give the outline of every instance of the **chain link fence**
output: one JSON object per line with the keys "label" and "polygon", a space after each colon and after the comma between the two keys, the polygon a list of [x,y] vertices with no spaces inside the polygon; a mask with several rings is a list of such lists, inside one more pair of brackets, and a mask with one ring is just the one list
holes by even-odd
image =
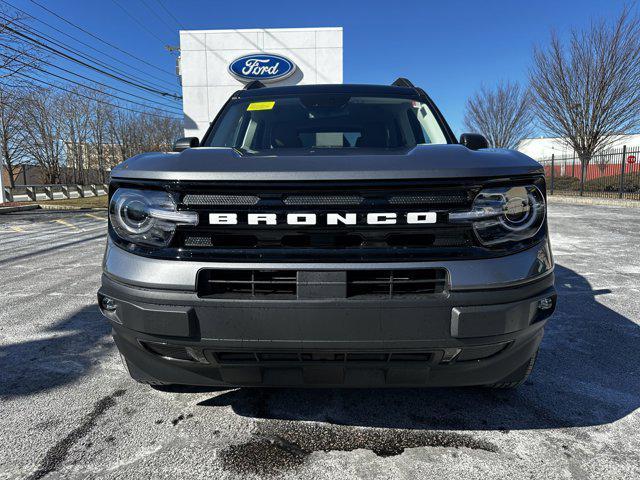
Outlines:
{"label": "chain link fence", "polygon": [[640,200],[640,147],[625,147],[607,150],[594,155],[586,165],[582,164],[577,156],[556,156],[538,161],[544,166],[548,193],[552,195],[584,196],[606,198],[615,198]]}

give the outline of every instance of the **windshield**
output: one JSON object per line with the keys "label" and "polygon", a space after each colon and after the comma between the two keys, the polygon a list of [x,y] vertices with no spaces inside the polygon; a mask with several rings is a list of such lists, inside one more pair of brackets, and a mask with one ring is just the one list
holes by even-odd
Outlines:
{"label": "windshield", "polygon": [[410,148],[419,144],[447,144],[446,137],[428,106],[420,101],[405,98],[334,95],[327,94],[317,95],[305,95],[268,98],[261,100],[240,100],[229,105],[218,120],[206,142],[206,146],[235,148],[246,153],[275,152],[287,149],[393,149]]}

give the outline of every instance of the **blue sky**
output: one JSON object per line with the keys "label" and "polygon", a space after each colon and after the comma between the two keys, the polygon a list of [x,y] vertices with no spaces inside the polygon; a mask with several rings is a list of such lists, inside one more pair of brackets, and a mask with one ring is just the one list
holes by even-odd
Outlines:
{"label": "blue sky", "polygon": [[[483,83],[490,85],[501,80],[525,80],[533,46],[546,42],[552,28],[564,36],[572,27],[583,27],[596,18],[615,18],[625,2],[621,0],[468,1],[460,0],[384,2],[368,1],[264,1],[160,0],[187,29],[344,26],[344,81],[351,83],[389,83],[399,76],[405,76],[424,88],[438,104],[458,136],[463,130],[462,122],[465,100]],[[170,72],[174,69],[175,59],[162,47],[166,44],[178,45],[178,25],[158,5],[158,0],[37,0],[52,10],[122,48]],[[129,62],[127,58],[66,25],[28,0],[7,0],[23,10]],[[172,77],[143,64],[136,64],[152,80],[162,79],[173,83]],[[118,4],[125,7],[150,33],[123,12]],[[49,31],[45,26],[34,23],[41,31]],[[152,13],[152,7],[164,22]]]}

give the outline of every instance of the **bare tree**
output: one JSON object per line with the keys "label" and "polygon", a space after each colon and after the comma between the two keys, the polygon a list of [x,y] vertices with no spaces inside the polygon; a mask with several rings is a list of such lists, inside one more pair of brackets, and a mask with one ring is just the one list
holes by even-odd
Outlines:
{"label": "bare tree", "polygon": [[119,163],[134,155],[137,150],[135,146],[135,125],[134,127],[135,118],[132,114],[126,111],[121,110],[116,112],[109,120],[109,133],[112,143],[115,144],[119,154],[116,163]]}
{"label": "bare tree", "polygon": [[92,148],[89,154],[89,158],[95,158],[95,168],[98,172],[98,176],[97,180],[103,184],[106,180],[105,171],[108,166],[112,166],[108,156],[114,149],[114,145],[109,142],[108,127],[110,119],[113,117],[114,109],[111,105],[96,102],[95,107],[90,119],[90,123],[92,143]]}
{"label": "bare tree", "polygon": [[31,157],[37,162],[41,172],[42,182],[50,184],[60,181],[62,161],[64,157],[64,136],[65,132],[63,107],[64,99],[59,95],[47,89],[34,89],[25,100],[21,116],[23,128],[27,137],[26,150]]}
{"label": "bare tree", "polygon": [[24,160],[26,153],[26,141],[20,117],[24,107],[24,91],[14,88],[10,88],[0,85],[0,165],[4,164],[7,170],[9,181],[9,186],[14,188],[17,172],[17,163]]}
{"label": "bare tree", "polygon": [[118,150],[119,155],[118,162],[123,161],[132,156],[141,153],[152,151],[165,151],[170,149],[172,144],[182,133],[182,125],[179,119],[158,116],[156,111],[135,114],[122,110],[114,113],[109,120],[109,134],[112,142]]}
{"label": "bare tree", "polygon": [[[181,121],[175,118],[163,117],[156,115],[148,114],[142,116],[145,130],[144,141],[141,145],[142,151],[165,151],[170,150],[174,141],[182,135],[183,128]],[[158,112],[149,112],[152,113],[160,113]]]}
{"label": "bare tree", "polygon": [[88,158],[91,117],[96,104],[87,93],[91,92],[80,87],[76,87],[63,96],[63,116],[65,152],[65,163],[67,170],[71,170],[72,178],[72,182],[83,184],[87,182],[85,177]]}
{"label": "bare tree", "polygon": [[516,148],[520,141],[532,134],[533,114],[531,107],[531,97],[528,90],[513,82],[501,82],[494,88],[488,88],[483,85],[472,97],[467,100],[464,119],[465,126],[468,130],[483,134],[488,140],[490,147],[497,148]]}
{"label": "bare tree", "polygon": [[552,33],[550,43],[547,47],[534,49],[533,65],[530,72],[530,80],[534,95],[534,103],[541,125],[552,135],[562,138],[565,143],[576,151],[582,165],[583,179],[587,166],[595,153],[607,147],[620,135],[630,132],[638,126],[640,117],[640,19],[626,7],[613,23],[602,20],[591,24],[589,28],[579,31],[572,31],[566,45],[561,41],[556,33]]}

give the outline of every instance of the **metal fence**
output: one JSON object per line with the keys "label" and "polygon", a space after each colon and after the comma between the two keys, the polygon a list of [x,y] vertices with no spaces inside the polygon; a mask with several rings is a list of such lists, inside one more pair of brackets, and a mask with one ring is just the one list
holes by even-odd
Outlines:
{"label": "metal fence", "polygon": [[593,156],[587,165],[583,166],[577,156],[552,157],[538,161],[544,166],[548,193],[562,195],[640,200],[640,147],[625,147],[603,151]]}

